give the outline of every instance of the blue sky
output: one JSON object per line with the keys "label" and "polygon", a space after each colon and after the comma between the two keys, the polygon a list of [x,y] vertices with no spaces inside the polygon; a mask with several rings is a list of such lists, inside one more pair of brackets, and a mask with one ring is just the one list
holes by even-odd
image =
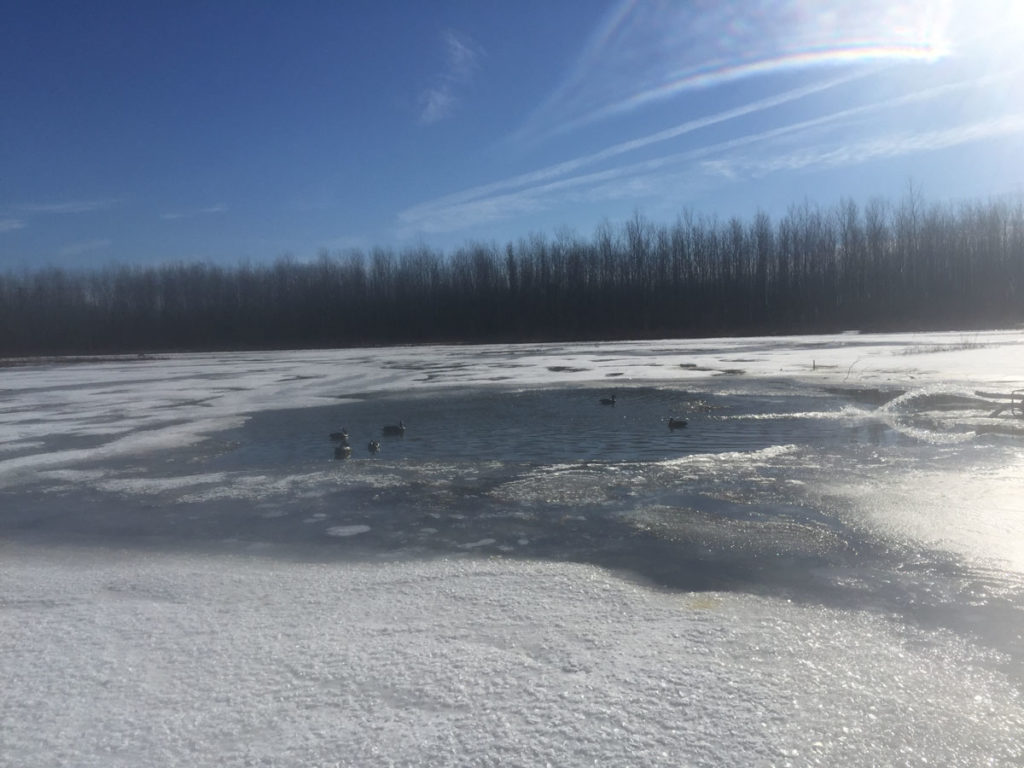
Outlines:
{"label": "blue sky", "polygon": [[449,251],[468,242],[504,243],[533,233],[590,235],[603,220],[616,224],[639,212],[655,222],[672,223],[682,211],[744,218],[761,209],[776,217],[805,199],[828,207],[842,198],[901,197],[910,181],[930,201],[1021,197],[1024,175],[1024,0],[985,0],[666,2],[635,0],[488,0],[159,3],[155,2],[5,2],[0,46],[0,268],[204,260],[228,264],[359,248],[431,246]]}

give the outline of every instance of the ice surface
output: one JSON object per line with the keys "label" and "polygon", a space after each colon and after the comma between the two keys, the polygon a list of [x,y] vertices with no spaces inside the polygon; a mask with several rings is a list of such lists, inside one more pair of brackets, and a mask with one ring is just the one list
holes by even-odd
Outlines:
{"label": "ice surface", "polygon": [[[921,334],[180,355],[89,364],[51,364],[0,369],[0,680],[0,765],[870,765],[1020,765],[1024,727],[1024,422],[1005,411],[1009,391],[1024,387],[1024,332]],[[328,434],[346,426],[353,438],[353,456],[336,462]],[[402,418],[410,428],[403,438],[381,436],[379,428]],[[688,418],[687,429],[668,430],[669,416]],[[377,457],[363,449],[370,438],[384,442]],[[596,404],[614,392],[615,408]]]}

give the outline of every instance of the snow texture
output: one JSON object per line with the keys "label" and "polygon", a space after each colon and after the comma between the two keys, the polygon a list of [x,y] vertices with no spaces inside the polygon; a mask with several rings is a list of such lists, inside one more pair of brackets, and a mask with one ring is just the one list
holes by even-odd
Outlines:
{"label": "snow texture", "polygon": [[[1,368],[0,446],[0,766],[603,765],[721,766],[1024,765],[1024,599],[1024,451],[1016,419],[995,412],[1024,381],[1024,332],[963,333],[626,343],[246,353],[27,365]],[[706,423],[722,430],[831,423],[885,434],[854,453],[817,454],[796,437],[726,450],[664,455],[659,442],[644,461],[549,460],[509,465],[500,458],[412,460],[417,421],[402,414],[410,427],[406,440],[342,462],[306,460],[299,445],[230,465],[240,431],[279,409],[344,406],[382,395],[569,387],[595,399],[614,387],[621,402],[599,416],[627,423],[630,389],[662,386],[768,400],[836,389],[882,403],[712,414]],[[697,542],[707,563],[778,549],[807,569],[775,569],[767,559],[732,589],[696,589],[608,560],[622,530],[656,543]],[[98,520],[135,521],[131,537],[70,536],[81,508]],[[215,514],[223,517],[207,546],[165,534]],[[776,513],[796,504],[818,511],[823,522]],[[658,440],[693,440],[703,425],[696,416],[687,429]],[[326,458],[332,423],[309,439]],[[554,530],[578,537],[557,547],[544,538]],[[275,535],[285,532],[305,548],[282,548]],[[723,524],[716,510],[749,510]]]}

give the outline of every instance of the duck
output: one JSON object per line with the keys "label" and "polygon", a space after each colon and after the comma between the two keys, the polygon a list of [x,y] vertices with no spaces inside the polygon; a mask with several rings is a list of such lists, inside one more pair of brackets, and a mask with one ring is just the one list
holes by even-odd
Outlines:
{"label": "duck", "polygon": [[600,404],[614,406],[616,403],[616,396],[617,395],[613,394],[609,397],[601,398],[600,400]]}
{"label": "duck", "polygon": [[343,427],[339,432],[334,432],[330,433],[329,438],[333,441],[340,442],[344,445],[347,445],[349,441],[349,436],[346,428]]}
{"label": "duck", "polygon": [[377,440],[371,440],[368,444],[368,450],[371,454],[375,454],[379,453],[381,449],[381,443]]}
{"label": "duck", "polygon": [[346,443],[335,447],[334,454],[335,459],[341,460],[349,458],[351,455],[351,446]]}
{"label": "duck", "polygon": [[670,430],[685,428],[689,422],[685,419],[673,417],[668,418],[668,426]]}
{"label": "duck", "polygon": [[406,429],[404,422],[400,420],[397,425],[387,425],[382,428],[382,435],[403,436]]}

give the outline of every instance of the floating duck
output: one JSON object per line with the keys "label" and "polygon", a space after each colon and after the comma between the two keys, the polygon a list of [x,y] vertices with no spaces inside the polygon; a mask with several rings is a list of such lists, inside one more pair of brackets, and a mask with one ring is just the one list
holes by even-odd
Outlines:
{"label": "floating duck", "polygon": [[340,442],[347,445],[349,440],[349,436],[346,428],[342,428],[340,432],[332,432],[329,436],[332,441]]}
{"label": "floating duck", "polygon": [[668,426],[670,430],[685,428],[689,422],[685,419],[673,417],[668,418]]}
{"label": "floating duck", "polygon": [[368,444],[368,450],[371,454],[375,454],[379,453],[381,449],[381,443],[377,440],[371,440]]}
{"label": "floating duck", "polygon": [[403,436],[406,429],[403,421],[399,421],[398,425],[387,425],[382,428],[382,435],[399,436]]}
{"label": "floating duck", "polygon": [[351,455],[351,446],[346,443],[335,447],[334,454],[335,459],[348,459]]}
{"label": "floating duck", "polygon": [[616,403],[616,395],[612,394],[611,397],[601,398],[600,400],[600,404],[614,406]]}

